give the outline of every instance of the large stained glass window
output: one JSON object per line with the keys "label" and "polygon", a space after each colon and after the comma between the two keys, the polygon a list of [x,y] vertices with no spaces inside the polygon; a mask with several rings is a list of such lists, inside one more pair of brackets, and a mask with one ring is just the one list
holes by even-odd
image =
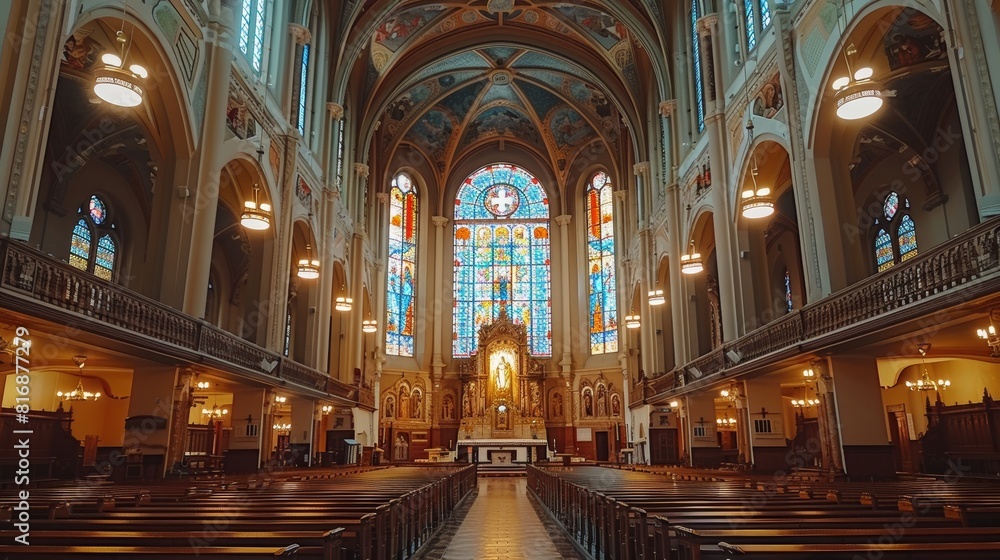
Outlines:
{"label": "large stained glass window", "polygon": [[705,125],[705,114],[700,53],[700,39],[697,27],[697,22],[700,17],[700,9],[698,5],[698,0],[691,0],[691,7],[692,54],[693,64],[693,76],[697,114],[697,124],[698,132],[704,131]]}
{"label": "large stained glass window", "polygon": [[260,72],[262,67],[262,61],[265,21],[266,0],[242,0],[240,15],[238,46],[243,55],[247,56],[255,72]]}
{"label": "large stained glass window", "polygon": [[418,225],[418,197],[412,178],[404,172],[394,177],[390,191],[390,203],[388,235],[386,346],[386,354],[412,357],[414,350],[415,312],[415,286]]}
{"label": "large stained glass window", "polygon": [[918,252],[916,234],[916,226],[910,214],[910,204],[908,199],[896,192],[889,192],[881,203],[882,215],[878,221],[874,244],[876,267],[879,272],[886,270],[896,264],[917,256]]}
{"label": "large stained glass window", "polygon": [[552,355],[551,320],[549,206],[547,195],[537,179],[524,169],[508,164],[493,164],[480,169],[469,176],[460,187],[455,201],[453,351],[454,356],[468,356],[476,349],[479,327],[495,320],[504,308],[513,322],[526,325],[530,352],[538,357]]}
{"label": "large stained glass window", "polygon": [[754,0],[744,0],[744,9],[747,51],[750,51],[754,49],[756,45],[756,33],[754,7]]}
{"label": "large stained glass window", "polygon": [[[114,230],[114,225],[108,221],[109,211],[104,201],[96,195],[92,195],[86,203],[80,207],[78,213],[80,217],[74,227],[71,235],[69,253],[69,264],[81,270],[92,272],[99,277],[109,281],[113,279],[118,248],[111,231]],[[96,245],[93,241],[97,237]]]}
{"label": "large stained glass window", "polygon": [[605,172],[598,172],[592,178],[586,192],[586,217],[588,252],[590,335],[591,354],[597,354],[618,352],[618,324],[616,299],[615,248],[613,210],[613,191],[611,181]]}

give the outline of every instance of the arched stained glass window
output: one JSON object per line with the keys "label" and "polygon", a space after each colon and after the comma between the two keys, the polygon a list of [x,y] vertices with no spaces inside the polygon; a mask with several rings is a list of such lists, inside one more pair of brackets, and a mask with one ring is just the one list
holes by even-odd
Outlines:
{"label": "arched stained glass window", "polygon": [[302,46],[301,55],[301,61],[299,71],[299,81],[297,111],[297,128],[300,135],[305,135],[305,130],[307,102],[307,87],[310,46],[308,42]]}
{"label": "arched stained glass window", "polygon": [[92,237],[90,227],[86,220],[81,218],[74,228],[71,240],[69,264],[77,268],[83,270],[88,270],[91,249]]}
{"label": "arched stained glass window", "polygon": [[771,14],[769,4],[769,0],[760,0],[761,30],[765,29],[770,26],[771,20]]}
{"label": "arched stained glass window", "polygon": [[697,112],[697,124],[698,132],[704,131],[705,125],[705,114],[701,64],[700,55],[700,39],[697,27],[697,22],[700,17],[700,9],[698,4],[698,0],[691,0],[691,7],[692,54],[693,68],[693,76],[695,95],[695,101]]}
{"label": "arched stained glass window", "polygon": [[393,181],[390,191],[390,203],[388,235],[386,346],[386,353],[390,355],[412,356],[414,351],[416,258],[418,227],[418,198],[411,176],[401,172]]}
{"label": "arched stained glass window", "polygon": [[875,251],[877,268],[879,272],[886,270],[894,265],[894,258],[893,253],[892,240],[888,233],[883,229],[879,229],[875,239]]}
{"label": "arched stained glass window", "polygon": [[754,0],[744,0],[744,10],[747,50],[750,51],[754,49],[756,45],[756,30],[754,8]]}
{"label": "arched stained glass window", "polygon": [[878,229],[875,239],[875,257],[877,270],[880,272],[918,255],[915,223],[910,214],[911,209],[909,200],[896,192],[890,192],[882,201],[883,216],[876,222]]}
{"label": "arched stained glass window", "polygon": [[109,220],[109,210],[105,202],[96,195],[92,195],[78,210],[79,218],[72,231],[69,250],[69,263],[78,269],[90,272],[103,279],[112,281],[118,252],[118,246],[112,233],[115,227]]}
{"label": "arched stained glass window", "polygon": [[242,0],[240,15],[238,46],[243,55],[247,56],[254,71],[260,73],[262,66],[262,60],[264,37],[266,4],[266,0]]}
{"label": "arched stained glass window", "polygon": [[106,280],[111,281],[117,251],[116,244],[110,234],[105,234],[99,239],[96,253],[94,267],[94,274]]}
{"label": "arched stained glass window", "polygon": [[538,357],[552,354],[551,324],[549,205],[547,195],[537,179],[524,169],[508,164],[493,164],[474,172],[461,184],[455,201],[453,351],[454,356],[469,356],[478,344],[477,336],[480,326],[494,321],[504,308],[512,321],[527,326],[530,352]]}
{"label": "arched stained glass window", "polygon": [[592,354],[618,352],[618,324],[616,298],[616,277],[613,208],[613,191],[611,182],[606,173],[598,172],[592,178],[586,192],[586,203],[589,283],[590,345]]}
{"label": "arched stained glass window", "polygon": [[917,255],[917,245],[915,229],[915,225],[910,216],[907,214],[901,218],[897,231],[897,235],[900,255],[900,261],[905,261]]}

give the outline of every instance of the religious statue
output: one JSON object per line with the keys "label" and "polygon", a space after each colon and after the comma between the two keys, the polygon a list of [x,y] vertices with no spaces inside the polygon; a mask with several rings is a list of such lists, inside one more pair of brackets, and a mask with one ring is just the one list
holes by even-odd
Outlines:
{"label": "religious statue", "polygon": [[537,384],[532,384],[531,389],[531,416],[536,417],[542,417],[540,398],[540,393],[539,388]]}
{"label": "religious statue", "polygon": [[603,386],[600,386],[598,390],[597,403],[597,415],[602,417],[608,415],[607,410],[607,403],[606,392]]}
{"label": "religious statue", "polygon": [[463,409],[462,416],[465,418],[472,417],[473,415],[472,401],[468,387],[463,396]]}
{"label": "religious statue", "polygon": [[612,405],[612,415],[616,417],[621,415],[620,406],[620,400],[617,395],[613,395],[611,399]]}
{"label": "religious statue", "polygon": [[454,398],[450,393],[444,396],[442,404],[442,419],[449,420],[454,420]]}
{"label": "religious statue", "polygon": [[495,376],[497,389],[502,391],[507,389],[509,386],[511,378],[511,368],[505,357],[501,357],[500,362],[497,367]]}
{"label": "religious statue", "polygon": [[394,446],[395,450],[395,455],[397,460],[408,460],[408,442],[403,434],[399,434],[396,439]]}
{"label": "religious statue", "polygon": [[588,390],[584,395],[584,415],[588,417],[593,417],[593,401],[591,393]]}
{"label": "religious statue", "polygon": [[387,418],[392,418],[394,414],[394,400],[390,397],[385,400],[384,415]]}
{"label": "religious statue", "polygon": [[563,413],[563,399],[561,394],[557,393],[552,396],[552,404],[551,413],[553,418],[558,418],[562,417]]}
{"label": "religious statue", "polygon": [[410,413],[409,409],[410,403],[410,398],[408,392],[405,388],[401,388],[399,394],[399,413],[398,418],[405,419],[410,417]]}
{"label": "religious statue", "polygon": [[413,406],[412,411],[412,418],[416,419],[420,419],[422,414],[422,393],[419,391],[414,391],[412,395],[412,401]]}

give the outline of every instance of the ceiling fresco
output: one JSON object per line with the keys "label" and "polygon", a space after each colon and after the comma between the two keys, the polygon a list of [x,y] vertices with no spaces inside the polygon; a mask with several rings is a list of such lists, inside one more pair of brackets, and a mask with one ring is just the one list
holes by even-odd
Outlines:
{"label": "ceiling fresco", "polygon": [[[584,150],[598,142],[609,152],[620,153],[626,120],[636,121],[645,91],[640,85],[636,53],[644,53],[632,28],[598,7],[581,3],[534,0],[473,0],[469,2],[403,2],[374,16],[356,38],[369,48],[357,62],[368,81],[359,91],[367,100],[366,117],[378,122],[372,146],[380,159],[389,159],[402,146],[420,151],[438,172],[445,174],[451,165],[470,151],[500,140],[523,146],[549,160],[555,169],[564,173]],[[651,8],[632,1],[623,5],[621,14],[640,14],[640,33],[648,33],[653,25],[641,16]],[[642,72],[648,72],[649,59],[643,57]]]}

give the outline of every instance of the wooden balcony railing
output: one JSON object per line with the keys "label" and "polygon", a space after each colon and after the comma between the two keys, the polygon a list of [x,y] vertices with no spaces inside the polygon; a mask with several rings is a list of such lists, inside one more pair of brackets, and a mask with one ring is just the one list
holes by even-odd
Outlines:
{"label": "wooden balcony railing", "polygon": [[[724,372],[740,373],[781,358],[783,354],[807,352],[839,341],[864,336],[889,321],[908,320],[987,295],[1000,290],[1000,219],[991,219],[918,256],[759,328],[661,376],[644,382],[648,387],[646,401],[664,398],[685,384],[676,382],[679,377],[687,383],[711,378]],[[935,302],[924,301],[942,295]]]}
{"label": "wooden balcony railing", "polygon": [[[323,372],[298,363],[149,298],[70,266],[21,243],[0,238],[0,305],[34,316],[119,339],[184,360],[204,362],[240,374],[251,373],[288,381],[346,401],[370,408],[374,406],[374,397],[358,404],[361,393],[356,387],[331,378]],[[115,332],[109,332],[108,326],[119,327]]]}

